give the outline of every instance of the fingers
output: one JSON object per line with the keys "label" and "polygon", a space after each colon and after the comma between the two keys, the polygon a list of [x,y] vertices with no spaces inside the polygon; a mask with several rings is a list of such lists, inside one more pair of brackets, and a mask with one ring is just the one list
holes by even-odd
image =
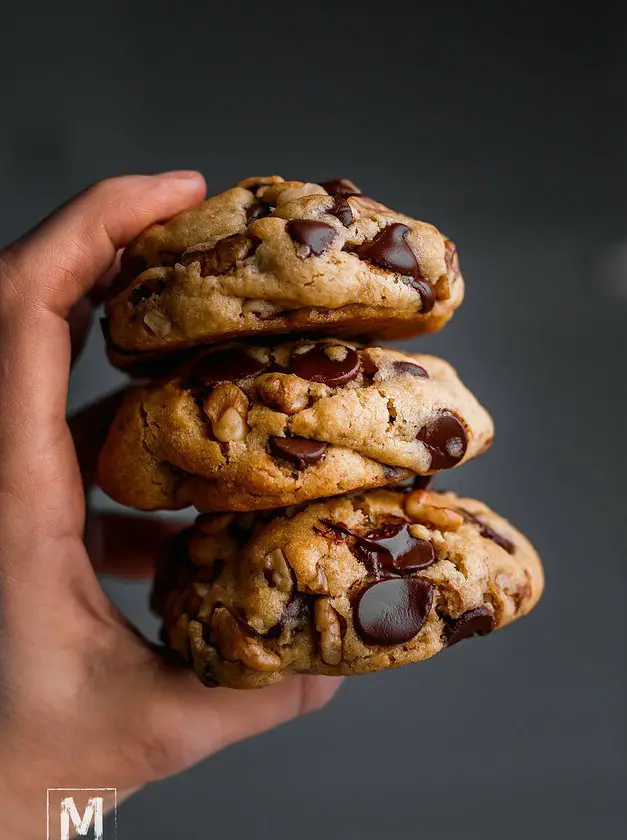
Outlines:
{"label": "fingers", "polygon": [[57,538],[84,528],[78,507],[68,511],[67,494],[74,491],[77,474],[71,440],[65,421],[68,376],[71,353],[69,330],[65,317],[115,260],[117,250],[149,224],[172,215],[202,200],[205,182],[198,173],[171,176],[131,176],[107,181],[92,187],[41,224],[37,229],[0,255],[0,341],[3,351],[0,379],[2,398],[0,425],[0,493],[11,499],[16,511],[36,516],[35,528],[46,527],[49,535]]}
{"label": "fingers", "polygon": [[279,684],[258,690],[245,691],[222,688],[208,689],[202,685],[194,674],[186,669],[169,667],[164,669],[157,702],[159,724],[172,740],[171,748],[176,766],[169,772],[175,772],[193,764],[228,745],[268,730],[304,714],[319,710],[333,698],[343,678],[321,676],[299,675]]}
{"label": "fingers", "polygon": [[93,513],[88,517],[85,536],[85,543],[96,573],[132,579],[152,578],[156,559],[172,537],[186,527],[187,523],[181,522],[165,521],[152,517],[112,513]]}
{"label": "fingers", "polygon": [[107,270],[115,260],[117,250],[125,245],[148,225],[176,214],[202,200],[205,192],[204,180],[199,172],[182,172],[153,176],[127,176],[99,182],[72,200],[43,222],[29,234],[9,248],[6,257],[12,293],[7,300],[27,306],[42,307],[65,317],[71,308]]}

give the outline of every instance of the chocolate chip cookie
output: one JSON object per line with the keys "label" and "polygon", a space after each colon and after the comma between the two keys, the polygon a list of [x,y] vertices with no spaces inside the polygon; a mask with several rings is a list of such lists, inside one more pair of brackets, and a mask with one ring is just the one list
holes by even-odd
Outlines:
{"label": "chocolate chip cookie", "polygon": [[494,437],[491,417],[460,381],[450,365],[438,358],[373,347],[363,348],[337,338],[314,341],[300,340],[264,347],[235,343],[203,351],[185,365],[176,376],[135,389],[125,399],[101,454],[99,475],[102,488],[120,503],[143,509],[173,509],[193,505],[202,511],[250,510],[272,508],[397,482],[415,473],[425,475],[458,465],[482,452]]}
{"label": "chocolate chip cookie", "polygon": [[190,663],[201,680],[207,684],[252,689],[280,681],[293,673],[358,674],[421,661],[468,637],[487,634],[530,612],[543,589],[543,571],[538,556],[526,538],[480,501],[434,492],[377,490],[281,511],[246,514],[203,514],[193,528],[178,536],[159,567],[152,605],[163,617],[163,640]]}
{"label": "chocolate chip cookie", "polygon": [[405,337],[441,329],[462,301],[464,286],[454,245],[434,227],[393,211],[360,193],[357,187],[345,179],[318,184],[287,181],[277,176],[251,178],[164,223],[151,226],[126,248],[121,271],[107,307],[107,333],[112,362],[121,366],[132,365],[139,358],[203,344],[256,335],[315,332],[363,339]]}

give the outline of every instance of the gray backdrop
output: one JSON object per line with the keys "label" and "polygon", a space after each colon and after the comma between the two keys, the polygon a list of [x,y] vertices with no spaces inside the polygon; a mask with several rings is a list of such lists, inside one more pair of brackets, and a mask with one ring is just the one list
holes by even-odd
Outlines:
{"label": "gray backdrop", "polygon": [[[348,681],[327,711],[228,750],[177,778],[146,789],[120,808],[119,838],[378,838],[589,838],[611,839],[625,836],[625,600],[627,587],[623,508],[627,243],[624,192],[625,19],[619,2],[446,3],[296,3],[119,2],[14,5],[3,23],[0,75],[3,96],[0,136],[1,240],[8,241],[86,183],[110,174],[197,166],[214,192],[247,175],[274,173],[309,180],[346,176],[389,205],[434,222],[457,241],[467,282],[467,301],[443,334],[411,342],[411,346],[445,355],[493,413],[498,431],[491,453],[439,482],[487,500],[533,539],[546,562],[547,592],[533,616],[487,639],[461,645],[427,663]],[[72,378],[72,408],[111,388],[121,378],[106,366],[97,330]],[[154,632],[143,585],[106,582],[110,593],[147,632]]]}

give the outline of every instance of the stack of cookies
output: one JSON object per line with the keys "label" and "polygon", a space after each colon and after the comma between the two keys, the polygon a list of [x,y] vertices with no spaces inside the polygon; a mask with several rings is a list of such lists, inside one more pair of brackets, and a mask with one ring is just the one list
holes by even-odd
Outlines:
{"label": "stack of cookies", "polygon": [[113,364],[150,380],[126,395],[100,457],[100,484],[117,502],[145,510],[170,510],[194,506],[200,513],[194,525],[171,542],[158,566],[152,604],[163,618],[163,641],[190,663],[204,683],[249,689],[281,681],[293,673],[357,674],[420,661],[465,638],[488,633],[529,612],[540,596],[544,578],[539,558],[526,538],[480,501],[427,490],[430,476],[482,454],[494,438],[492,419],[443,359],[379,346],[380,340],[413,336],[442,328],[462,301],[464,286],[454,245],[435,228],[386,208],[345,179],[318,184],[288,181],[276,176],[247,179],[166,223],[151,226],[126,248],[105,321],[109,356]]}

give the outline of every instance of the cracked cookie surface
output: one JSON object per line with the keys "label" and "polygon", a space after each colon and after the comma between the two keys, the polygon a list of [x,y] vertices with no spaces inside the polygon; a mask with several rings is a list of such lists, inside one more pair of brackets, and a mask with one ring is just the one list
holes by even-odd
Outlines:
{"label": "cracked cookie surface", "polygon": [[353,184],[343,180],[321,184],[287,181],[275,176],[249,179],[164,223],[151,226],[125,249],[120,273],[107,306],[107,331],[111,361],[120,366],[132,365],[138,358],[232,338],[313,331],[365,340],[405,337],[441,329],[462,301],[464,289],[455,246],[434,227],[396,212],[361,194]]}
{"label": "cracked cookie surface", "polygon": [[374,347],[363,348],[334,338],[261,347],[235,343],[199,353],[174,377],[130,391],[118,413],[100,457],[99,478],[102,489],[120,503],[143,509],[173,509],[193,505],[202,511],[267,509],[398,482],[413,473],[430,474],[460,464],[486,450],[494,436],[491,417],[460,381],[452,367],[437,357]]}
{"label": "cracked cookie surface", "polygon": [[153,608],[163,616],[163,640],[187,660],[204,683],[253,689],[280,681],[293,673],[358,674],[420,661],[470,636],[487,634],[530,612],[542,593],[543,575],[540,559],[527,539],[480,501],[417,489],[408,493],[383,489],[275,512],[205,514],[174,540],[159,566],[153,596]]}

